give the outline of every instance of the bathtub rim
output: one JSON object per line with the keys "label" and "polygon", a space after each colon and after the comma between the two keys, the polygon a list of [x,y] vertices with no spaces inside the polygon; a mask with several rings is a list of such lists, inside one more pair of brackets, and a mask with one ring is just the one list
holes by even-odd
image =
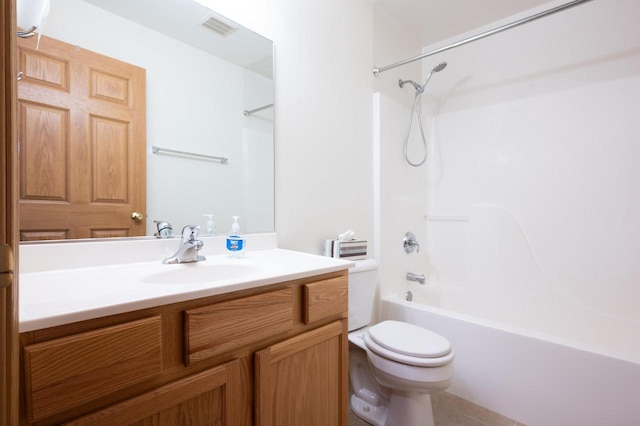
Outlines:
{"label": "bathtub rim", "polygon": [[452,318],[460,321],[495,329],[508,333],[511,333],[543,342],[551,343],[583,352],[599,355],[635,365],[640,365],[640,361],[633,358],[601,346],[584,343],[546,333],[502,323],[492,320],[485,319],[471,315],[457,312],[449,309],[431,305],[417,301],[408,301],[399,294],[391,294],[380,297],[380,302],[397,303],[405,307],[423,310],[432,313]]}

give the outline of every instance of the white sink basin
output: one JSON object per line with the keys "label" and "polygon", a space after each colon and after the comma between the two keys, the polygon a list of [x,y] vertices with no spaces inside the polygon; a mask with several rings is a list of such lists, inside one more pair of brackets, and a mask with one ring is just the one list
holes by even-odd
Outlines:
{"label": "white sink basin", "polygon": [[[353,264],[348,261],[279,249],[249,251],[243,258],[230,258],[225,254],[211,255],[206,252],[207,261],[181,264],[162,264],[161,260],[166,254],[158,255],[155,261],[120,263],[38,271],[20,274],[20,331],[25,332],[105,316],[231,292],[249,289],[320,274],[343,270]],[[82,255],[85,244],[69,244]]]}
{"label": "white sink basin", "polygon": [[158,269],[165,269],[141,278],[139,282],[157,284],[187,284],[212,283],[223,280],[232,280],[242,278],[248,278],[266,272],[266,268],[251,264],[210,264],[196,262],[191,263],[168,265],[158,265]]}

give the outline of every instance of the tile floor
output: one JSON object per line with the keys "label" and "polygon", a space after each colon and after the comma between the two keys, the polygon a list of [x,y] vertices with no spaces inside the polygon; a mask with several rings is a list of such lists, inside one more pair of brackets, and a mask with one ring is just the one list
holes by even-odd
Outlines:
{"label": "tile floor", "polygon": [[[465,400],[454,395],[445,392],[431,395],[435,425],[438,426],[526,426],[520,423]],[[369,424],[360,419],[354,414],[349,412],[349,426],[369,426]]]}

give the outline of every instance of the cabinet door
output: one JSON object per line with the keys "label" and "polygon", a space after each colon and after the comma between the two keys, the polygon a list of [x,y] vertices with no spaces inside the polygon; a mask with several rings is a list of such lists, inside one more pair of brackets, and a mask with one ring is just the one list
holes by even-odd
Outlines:
{"label": "cabinet door", "polygon": [[323,426],[340,425],[347,426],[347,400],[348,396],[347,367],[347,329],[346,320],[335,322],[268,347],[255,354],[256,384],[256,425],[263,426]]}
{"label": "cabinet door", "polygon": [[240,424],[241,412],[238,404],[241,382],[239,360],[235,361],[201,372],[169,384],[67,423],[74,426],[87,425],[95,426],[102,425],[171,426],[178,425],[217,426],[221,425],[234,426]]}

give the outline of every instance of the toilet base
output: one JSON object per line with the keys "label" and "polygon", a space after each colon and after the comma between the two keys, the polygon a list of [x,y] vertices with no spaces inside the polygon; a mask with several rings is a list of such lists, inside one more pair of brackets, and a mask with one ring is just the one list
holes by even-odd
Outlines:
{"label": "toilet base", "polygon": [[355,395],[352,395],[350,401],[351,411],[357,416],[368,423],[374,426],[384,426],[387,416],[387,407],[383,406],[376,406],[368,403],[359,398]]}
{"label": "toilet base", "polygon": [[429,394],[425,394],[412,392],[393,391],[389,403],[387,417],[385,422],[385,426],[399,425],[410,426],[435,426],[433,418],[431,399]]}
{"label": "toilet base", "polygon": [[433,418],[432,407],[430,395],[411,392],[393,392],[389,401],[388,406],[376,406],[368,403],[359,398],[355,394],[351,396],[350,404],[352,412],[365,421],[374,426],[395,426],[399,425],[408,426],[435,426]]}

